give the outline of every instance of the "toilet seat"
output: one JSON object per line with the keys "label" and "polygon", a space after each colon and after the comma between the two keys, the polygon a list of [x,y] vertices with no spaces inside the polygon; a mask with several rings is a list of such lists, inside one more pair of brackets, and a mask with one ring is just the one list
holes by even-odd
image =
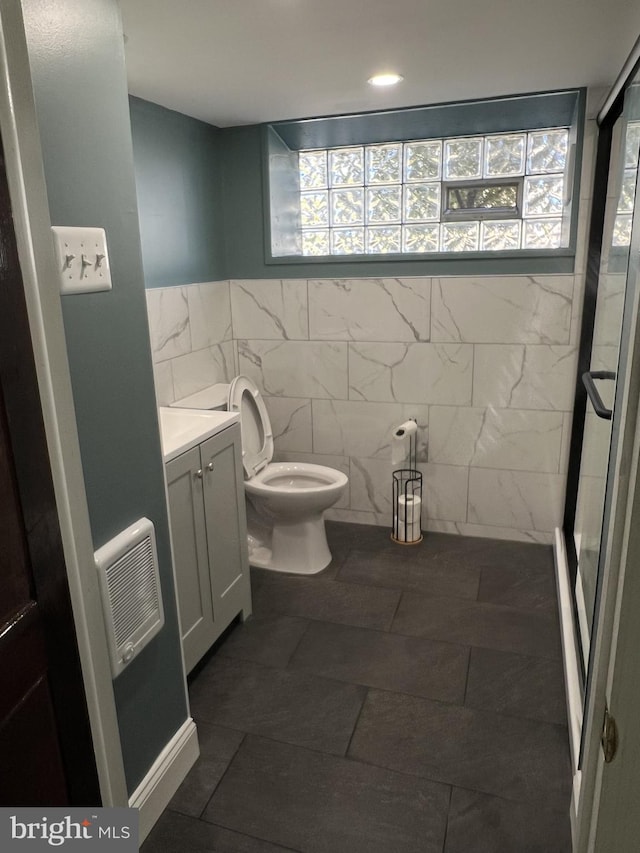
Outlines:
{"label": "toilet seat", "polygon": [[302,499],[307,494],[318,494],[346,484],[348,480],[347,476],[342,472],[332,468],[311,463],[302,463],[282,462],[268,464],[245,486],[251,494],[262,493],[266,494],[270,492],[296,494]]}
{"label": "toilet seat", "polygon": [[228,395],[228,411],[240,412],[240,417],[242,441],[242,458],[245,477],[250,480],[260,471],[266,467],[273,457],[274,446],[272,430],[267,410],[263,399],[256,385],[247,376],[239,375],[230,383]]}

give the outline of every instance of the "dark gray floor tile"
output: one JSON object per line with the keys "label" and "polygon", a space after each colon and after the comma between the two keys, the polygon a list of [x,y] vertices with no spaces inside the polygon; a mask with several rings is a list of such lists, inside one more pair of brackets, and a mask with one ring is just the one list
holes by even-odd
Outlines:
{"label": "dark gray floor tile", "polygon": [[477,599],[481,571],[479,567],[465,565],[459,566],[454,563],[448,564],[430,560],[426,556],[404,549],[399,553],[386,551],[381,553],[355,549],[350,552],[338,574],[338,579],[354,583],[362,583],[399,589],[415,591],[430,595],[460,597],[471,599]]}
{"label": "dark gray floor tile", "polygon": [[555,613],[531,611],[482,602],[475,602],[458,598],[426,596],[416,593],[404,592],[391,629],[398,633],[435,639],[553,659],[560,659],[561,651],[558,617]]}
{"label": "dark gray floor tile", "polygon": [[491,543],[491,547],[483,551],[480,561],[482,566],[487,566],[497,569],[511,570],[526,567],[543,572],[550,571],[553,575],[554,567],[553,546],[535,543],[498,540],[486,540]]}
{"label": "dark gray floor tile", "polygon": [[332,550],[332,559],[329,565],[314,577],[326,579],[335,579],[338,575],[341,568],[348,555],[348,552],[336,552]]}
{"label": "dark gray floor tile", "polygon": [[331,551],[339,549],[343,552],[347,552],[353,548],[367,547],[376,549],[387,546],[390,540],[390,529],[386,527],[330,521],[325,521],[325,527],[329,546]]}
{"label": "dark gray floor tile", "polygon": [[291,661],[290,668],[344,681],[453,702],[463,703],[469,655],[469,649],[463,646],[353,627],[320,622],[312,622]]}
{"label": "dark gray floor tile", "polygon": [[556,611],[557,601],[553,555],[545,549],[545,559],[536,559],[511,566],[488,566],[482,568],[478,600],[526,609]]}
{"label": "dark gray floor tile", "polygon": [[568,809],[571,778],[567,730],[561,726],[484,712],[416,697],[373,690],[369,693],[358,722],[348,753],[354,759],[442,782],[520,801],[537,801],[554,808]]}
{"label": "dark gray floor tile", "polygon": [[197,722],[200,756],[172,799],[169,807],[186,815],[199,817],[241,743],[244,737],[243,733],[213,725],[202,721]]}
{"label": "dark gray floor tile", "polygon": [[491,567],[509,569],[524,565],[534,566],[547,566],[550,558],[553,563],[553,555],[551,546],[529,543],[436,533],[427,533],[421,547],[426,557],[444,564],[455,564],[459,566]]}
{"label": "dark gray floor tile", "polygon": [[394,590],[365,585],[344,583],[318,577],[280,576],[273,573],[271,577],[262,580],[253,595],[254,614],[261,616],[280,614],[384,630],[390,627],[399,599],[400,593]]}
{"label": "dark gray floor tile", "polygon": [[207,808],[204,817],[218,824],[310,853],[441,853],[450,791],[446,786],[350,761],[248,736]]}
{"label": "dark gray floor tile", "polygon": [[478,648],[472,648],[465,702],[468,707],[526,717],[566,726],[566,705],[562,661],[525,656],[512,653]]}
{"label": "dark gray floor tile", "polygon": [[286,616],[275,616],[271,617],[252,617],[247,621],[236,626],[220,647],[218,654],[251,661],[269,666],[286,667],[309,623],[307,620]]}
{"label": "dark gray floor tile", "polygon": [[196,718],[294,744],[337,754],[344,754],[348,744],[366,692],[366,688],[286,670],[277,669],[230,658],[217,657],[212,659],[191,686],[190,692],[192,712]]}
{"label": "dark gray floor tile", "polygon": [[449,815],[445,853],[572,853],[570,822],[568,810],[562,811],[543,809],[536,805],[516,803],[466,790],[454,788]]}
{"label": "dark gray floor tile", "polygon": [[188,851],[210,851],[210,853],[289,853],[293,849],[279,846],[199,820],[169,811],[165,811],[141,848],[141,853],[188,853]]}
{"label": "dark gray floor tile", "polygon": [[527,562],[529,563],[548,558],[550,547],[531,543],[524,543],[432,532],[424,532],[424,537],[421,543],[410,547],[400,546],[390,539],[390,530],[385,527],[373,528],[377,534],[368,533],[372,528],[366,528],[351,538],[351,549],[382,551],[408,556],[418,554],[423,559],[443,565],[451,565],[473,567],[491,566],[510,567]]}

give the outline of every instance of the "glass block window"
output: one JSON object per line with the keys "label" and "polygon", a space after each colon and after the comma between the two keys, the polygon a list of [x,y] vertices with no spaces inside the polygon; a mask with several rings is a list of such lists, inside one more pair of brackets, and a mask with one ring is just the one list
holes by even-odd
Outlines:
{"label": "glass block window", "polygon": [[[562,228],[567,180],[569,129],[565,127],[532,131],[298,151],[301,245],[303,256],[363,254],[417,254],[508,251],[523,249],[554,249],[562,246],[566,229]],[[621,240],[635,189],[635,170],[628,168],[619,212]],[[640,146],[640,132],[632,139]]]}

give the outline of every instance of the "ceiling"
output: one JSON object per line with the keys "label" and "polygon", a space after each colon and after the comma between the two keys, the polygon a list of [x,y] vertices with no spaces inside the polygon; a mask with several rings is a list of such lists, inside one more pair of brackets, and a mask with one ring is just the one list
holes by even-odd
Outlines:
{"label": "ceiling", "polygon": [[[121,0],[130,93],[221,127],[286,119],[341,114],[579,86],[607,86],[613,82],[640,32],[640,2],[631,0],[358,0]],[[365,81],[376,72],[396,70],[406,79],[391,90],[376,90]]]}

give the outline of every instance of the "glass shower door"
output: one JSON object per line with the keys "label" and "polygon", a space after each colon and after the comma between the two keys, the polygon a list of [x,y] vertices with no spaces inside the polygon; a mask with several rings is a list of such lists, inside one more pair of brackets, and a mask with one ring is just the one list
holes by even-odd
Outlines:
{"label": "glass shower door", "polygon": [[627,92],[624,110],[614,126],[595,317],[589,370],[580,377],[588,397],[585,419],[574,528],[577,568],[574,593],[584,669],[587,673],[601,567],[602,533],[612,437],[615,429],[614,404],[616,385],[619,378],[621,344],[631,229],[638,169],[640,130],[638,88],[632,85]]}

